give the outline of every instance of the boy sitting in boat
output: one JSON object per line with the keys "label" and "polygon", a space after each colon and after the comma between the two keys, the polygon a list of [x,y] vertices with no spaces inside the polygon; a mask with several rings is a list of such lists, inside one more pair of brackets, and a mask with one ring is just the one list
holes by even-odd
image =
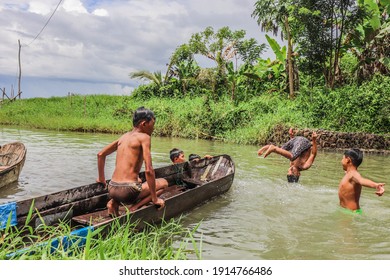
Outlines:
{"label": "boy sitting in boat", "polygon": [[[181,149],[175,148],[170,151],[170,159],[173,164],[176,164],[186,162],[185,156],[183,151]],[[199,155],[195,154],[190,154],[189,157],[189,161],[197,161],[201,159],[201,158]],[[208,158],[209,159],[213,157],[209,155],[205,155],[204,158]]]}
{"label": "boy sitting in boat", "polygon": [[385,190],[384,187],[385,183],[377,183],[365,178],[363,178],[357,170],[362,162],[363,158],[363,153],[358,149],[353,149],[345,151],[341,162],[345,174],[341,181],[339,185],[339,189],[338,193],[341,207],[351,210],[354,212],[361,213],[361,211],[359,203],[362,187],[363,186],[376,189],[375,195],[382,196]]}
{"label": "boy sitting in boat", "polygon": [[[105,184],[106,182],[104,171],[106,156],[116,151],[116,163],[112,178],[108,185],[109,196],[111,198],[107,204],[108,214],[119,216],[119,203],[134,203],[140,199],[145,203],[149,195],[152,202],[161,209],[165,206],[165,202],[157,196],[156,191],[168,187],[168,182],[164,179],[155,179],[155,173],[152,165],[151,150],[151,135],[154,129],[155,119],[154,113],[150,110],[140,106],[135,112],[133,116],[133,129],[123,135],[117,140],[103,148],[98,154],[98,177],[97,182]],[[145,167],[146,182],[142,183],[138,176],[144,161]],[[133,211],[142,205],[138,202],[129,210]]]}
{"label": "boy sitting in boat", "polygon": [[311,143],[307,138],[300,136],[295,137],[294,133],[291,128],[289,131],[290,136],[290,140],[280,147],[270,144],[264,146],[258,150],[258,156],[261,156],[264,152],[264,158],[268,156],[269,154],[274,153],[281,155],[290,160],[290,167],[288,170],[287,178],[288,182],[298,182],[300,175],[301,171],[309,169],[312,165],[316,156],[317,152],[317,147],[316,140],[317,136],[316,132],[312,132],[312,139]]}

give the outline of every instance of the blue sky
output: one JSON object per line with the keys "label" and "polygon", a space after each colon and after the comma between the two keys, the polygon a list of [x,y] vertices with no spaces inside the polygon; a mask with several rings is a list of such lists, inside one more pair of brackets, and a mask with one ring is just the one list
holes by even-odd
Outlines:
{"label": "blue sky", "polygon": [[248,38],[254,38],[260,43],[266,43],[264,35],[251,15],[256,1],[244,0],[85,0],[63,0],[54,15],[38,37],[34,40],[57,7],[59,0],[26,1],[22,0],[0,0],[0,81],[0,88],[5,88],[9,94],[12,87],[17,91],[18,81],[18,39],[21,43],[22,82],[21,84],[22,98],[38,97],[65,96],[69,92],[81,94],[103,94],[128,95],[141,82],[129,79],[129,73],[139,70],[158,71],[165,72],[169,58],[177,46],[188,42],[192,34],[203,31],[207,26],[211,26],[216,30],[227,25],[233,30],[245,29]]}

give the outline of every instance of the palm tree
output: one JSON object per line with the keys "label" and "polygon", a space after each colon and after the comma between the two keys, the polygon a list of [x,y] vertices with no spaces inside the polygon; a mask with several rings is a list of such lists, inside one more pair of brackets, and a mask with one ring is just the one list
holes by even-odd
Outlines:
{"label": "palm tree", "polygon": [[152,73],[148,71],[144,70],[139,70],[141,71],[136,71],[129,74],[129,77],[132,79],[136,79],[150,81],[156,84],[159,88],[164,85],[166,81],[163,78],[161,71],[159,71]]}
{"label": "palm tree", "polygon": [[266,31],[267,32],[272,31],[274,35],[278,35],[279,27],[282,27],[282,36],[285,35],[287,42],[287,62],[288,68],[289,90],[289,94],[290,98],[294,98],[294,81],[292,57],[293,50],[291,34],[291,29],[289,23],[289,16],[288,7],[291,6],[289,0],[258,0],[255,4],[255,9],[252,14],[252,17],[257,18],[257,22],[261,27],[262,31]]}

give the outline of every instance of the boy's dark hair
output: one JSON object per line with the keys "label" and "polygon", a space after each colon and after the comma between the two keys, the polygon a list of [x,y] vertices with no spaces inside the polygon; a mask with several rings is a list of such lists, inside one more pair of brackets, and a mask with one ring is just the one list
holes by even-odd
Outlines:
{"label": "boy's dark hair", "polygon": [[149,121],[150,121],[153,119],[155,119],[155,115],[154,115],[153,111],[149,110],[142,106],[137,109],[136,110],[133,115],[133,125],[134,127],[138,126],[140,122],[144,120]]}
{"label": "boy's dark hair", "polygon": [[184,152],[181,149],[175,148],[171,150],[170,153],[170,158],[172,162],[173,162],[175,158],[180,157],[178,156]]}
{"label": "boy's dark hair", "polygon": [[300,176],[295,175],[291,174],[287,175],[287,181],[290,183],[298,183]]}
{"label": "boy's dark hair", "polygon": [[363,152],[358,149],[349,149],[351,150],[346,150],[344,153],[345,156],[351,159],[352,164],[356,167],[357,167],[362,163],[363,157]]}
{"label": "boy's dark hair", "polygon": [[190,154],[189,157],[189,161],[191,161],[195,159],[201,159],[201,157],[199,155],[195,154]]}

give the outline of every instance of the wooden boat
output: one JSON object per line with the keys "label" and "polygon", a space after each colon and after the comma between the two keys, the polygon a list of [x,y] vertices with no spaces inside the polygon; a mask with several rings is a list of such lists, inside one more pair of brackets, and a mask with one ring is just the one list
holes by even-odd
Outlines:
{"label": "wooden boat", "polygon": [[24,165],[25,160],[26,156],[26,148],[23,143],[19,142],[9,143],[4,145],[0,147],[0,188],[13,182],[17,181]]}
{"label": "wooden boat", "polygon": [[[120,216],[113,218],[107,214],[106,204],[108,200],[107,188],[101,184],[95,183],[21,201],[7,203],[0,206],[0,228],[3,223],[3,229],[7,223],[19,227],[26,225],[36,228],[41,224],[54,225],[61,221],[68,221],[78,234],[84,229],[93,230],[100,227],[109,225],[115,220],[121,223],[132,222],[137,223],[139,229],[146,224],[155,224],[186,212],[216,196],[223,194],[229,190],[234,179],[235,167],[233,160],[227,155],[220,155],[212,158],[172,165],[155,169],[156,178],[165,178],[170,185],[159,196],[165,200],[165,206],[164,210],[159,210],[151,203],[142,206],[133,212],[127,210],[133,205],[121,205],[120,210]],[[145,181],[145,174],[141,171],[140,178]],[[34,209],[32,216],[30,209]]]}

